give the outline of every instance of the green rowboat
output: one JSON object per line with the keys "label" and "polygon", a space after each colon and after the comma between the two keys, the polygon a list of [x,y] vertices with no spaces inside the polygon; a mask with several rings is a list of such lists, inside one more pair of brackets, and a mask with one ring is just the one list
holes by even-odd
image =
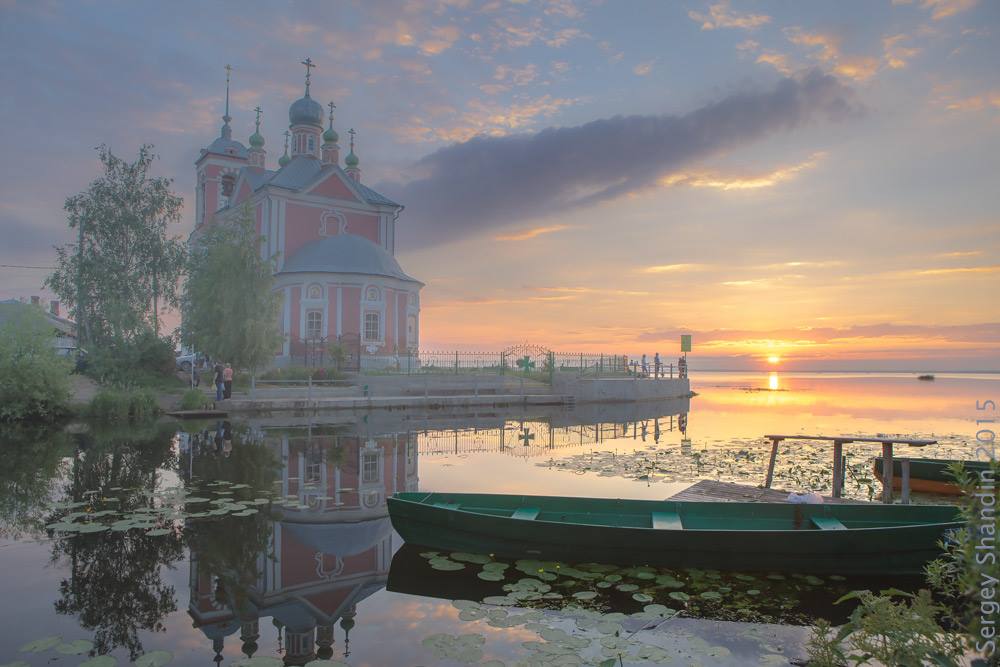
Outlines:
{"label": "green rowboat", "polygon": [[[947,471],[948,466],[959,461],[944,459],[912,458],[906,457],[910,464],[910,487],[913,491],[951,495],[960,495],[961,491]],[[965,468],[969,473],[978,476],[980,472],[989,469],[989,463],[984,461],[973,461],[963,460]],[[902,477],[901,459],[893,457],[893,487],[900,490]],[[879,481],[883,481],[883,457],[876,457],[874,461],[874,473]]]}
{"label": "green rowboat", "polygon": [[947,530],[961,526],[954,506],[857,504],[811,505],[772,503],[688,502],[450,493],[399,493],[387,500],[392,525],[407,543],[445,550],[485,553],[511,558],[606,562],[735,570],[779,571],[842,574],[918,574],[926,563],[941,554],[937,542]]}

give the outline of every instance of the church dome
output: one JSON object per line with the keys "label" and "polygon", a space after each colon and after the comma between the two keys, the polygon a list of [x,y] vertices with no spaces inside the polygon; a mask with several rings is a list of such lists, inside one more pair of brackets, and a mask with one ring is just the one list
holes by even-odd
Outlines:
{"label": "church dome", "polygon": [[330,127],[322,134],[324,143],[335,143],[339,140],[339,136],[337,132]]}
{"label": "church dome", "polygon": [[258,132],[260,131],[255,131],[249,138],[249,143],[252,148],[259,149],[263,147],[265,143],[265,138]]}
{"label": "church dome", "polygon": [[357,167],[359,163],[359,158],[354,154],[353,149],[345,159],[345,165],[348,167]]}
{"label": "church dome", "polygon": [[310,97],[308,93],[301,98],[295,101],[289,108],[289,117],[290,125],[311,125],[322,128],[323,113],[323,109],[321,105]]}
{"label": "church dome", "polygon": [[351,233],[342,233],[311,242],[296,251],[285,262],[280,273],[308,273],[312,272],[347,273],[383,276],[411,282],[419,282],[405,273],[392,255],[380,246],[365,238]]}

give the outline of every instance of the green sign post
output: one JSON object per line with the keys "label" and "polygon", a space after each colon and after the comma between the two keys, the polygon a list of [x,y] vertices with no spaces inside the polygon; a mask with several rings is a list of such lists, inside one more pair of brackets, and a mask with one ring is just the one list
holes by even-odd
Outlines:
{"label": "green sign post", "polygon": [[681,335],[681,351],[686,353],[691,351],[692,347],[692,336],[689,334]]}

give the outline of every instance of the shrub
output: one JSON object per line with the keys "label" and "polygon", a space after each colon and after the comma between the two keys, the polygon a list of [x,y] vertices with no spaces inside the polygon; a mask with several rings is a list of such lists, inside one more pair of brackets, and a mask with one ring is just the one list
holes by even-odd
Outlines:
{"label": "shrub", "polygon": [[86,412],[89,417],[99,420],[109,422],[143,421],[156,416],[159,411],[155,396],[148,390],[129,391],[116,389],[101,389],[91,401]]}
{"label": "shrub", "polygon": [[154,383],[165,378],[173,376],[175,369],[174,347],[171,338],[160,338],[150,330],[129,341],[105,344],[90,351],[86,362],[85,373],[102,384],[112,384],[122,386],[133,386]]}
{"label": "shrub", "polygon": [[185,410],[199,410],[204,408],[211,403],[207,397],[200,389],[188,389],[182,396],[180,403],[180,409]]}
{"label": "shrub", "polygon": [[0,329],[0,421],[39,420],[50,420],[66,413],[70,394],[70,361],[58,356],[53,347],[54,332],[41,313],[26,307],[22,312],[16,312],[14,317]]}

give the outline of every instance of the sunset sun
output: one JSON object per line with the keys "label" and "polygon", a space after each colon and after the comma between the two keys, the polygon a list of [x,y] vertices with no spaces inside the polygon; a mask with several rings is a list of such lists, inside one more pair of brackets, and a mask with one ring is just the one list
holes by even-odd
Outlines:
{"label": "sunset sun", "polygon": [[778,364],[781,360],[781,357],[778,355],[769,355],[767,358],[768,363],[772,365]]}

